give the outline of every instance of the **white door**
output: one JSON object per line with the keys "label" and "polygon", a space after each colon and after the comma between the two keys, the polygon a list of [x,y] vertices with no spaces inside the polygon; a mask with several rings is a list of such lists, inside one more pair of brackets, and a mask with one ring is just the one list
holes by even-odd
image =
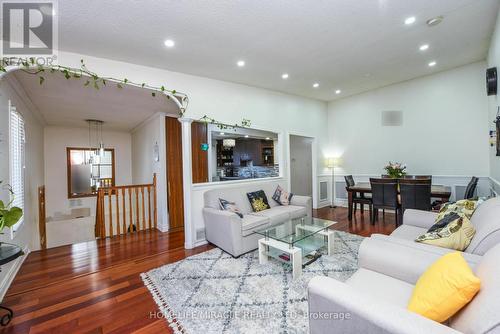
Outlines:
{"label": "white door", "polygon": [[297,195],[312,196],[312,150],[313,138],[293,135],[290,135],[290,162],[291,192]]}

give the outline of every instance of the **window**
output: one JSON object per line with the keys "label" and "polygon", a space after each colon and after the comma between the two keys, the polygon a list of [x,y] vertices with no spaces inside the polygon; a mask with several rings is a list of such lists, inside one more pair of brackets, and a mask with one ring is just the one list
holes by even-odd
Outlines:
{"label": "window", "polygon": [[[24,189],[25,183],[25,176],[24,172],[25,168],[25,125],[24,120],[21,114],[17,112],[15,106],[9,105],[10,115],[10,133],[9,137],[10,165],[10,185],[12,188],[12,205],[21,208],[24,213],[25,205],[24,206],[25,193]],[[20,227],[24,220],[24,216],[11,228],[14,233]]]}
{"label": "window", "polygon": [[68,198],[74,198],[95,196],[99,187],[107,187],[115,185],[114,156],[114,149],[105,149],[102,156],[98,153],[96,149],[82,148],[75,148],[67,147]]}

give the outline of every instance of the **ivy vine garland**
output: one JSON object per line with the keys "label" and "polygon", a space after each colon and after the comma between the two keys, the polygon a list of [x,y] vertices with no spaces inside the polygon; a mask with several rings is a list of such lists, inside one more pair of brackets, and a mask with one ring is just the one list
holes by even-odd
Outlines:
{"label": "ivy vine garland", "polygon": [[[7,73],[7,66],[16,66],[23,72],[37,77],[41,86],[46,81],[45,73],[61,73],[68,80],[73,79],[80,80],[84,80],[83,87],[92,87],[97,90],[110,84],[115,84],[118,89],[122,89],[125,85],[129,85],[144,89],[152,90],[151,97],[157,97],[159,92],[169,100],[173,99],[175,103],[179,106],[179,117],[183,117],[185,113],[189,100],[187,95],[176,91],[175,89],[171,90],[167,89],[163,85],[159,87],[142,82],[142,83],[133,82],[126,78],[122,79],[118,79],[111,77],[102,77],[87,68],[83,59],[81,59],[81,64],[79,69],[60,65],[55,65],[45,66],[36,64],[35,59],[32,57],[27,60],[20,58],[3,58],[0,63],[0,72]],[[249,119],[243,119],[241,124],[228,125],[218,121],[205,115],[199,121],[216,125],[219,129],[234,129],[238,127],[250,127],[251,123]]]}
{"label": "ivy vine garland", "polygon": [[215,124],[219,129],[224,130],[228,129],[232,130],[236,130],[236,128],[240,127],[247,128],[251,126],[251,121],[248,119],[243,119],[240,124],[236,124],[232,125],[226,124],[219,122],[216,120],[206,115],[199,119],[200,122],[210,123],[211,124]]}

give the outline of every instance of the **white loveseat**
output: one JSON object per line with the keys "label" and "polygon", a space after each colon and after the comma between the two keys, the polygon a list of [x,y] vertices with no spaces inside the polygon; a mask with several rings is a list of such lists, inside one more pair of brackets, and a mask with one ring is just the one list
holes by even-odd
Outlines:
{"label": "white loveseat", "polygon": [[[236,187],[215,189],[205,192],[203,214],[205,226],[206,239],[213,244],[235,257],[256,249],[258,246],[257,240],[262,237],[252,231],[256,229],[278,224],[294,218],[308,217],[312,217],[312,197],[294,195],[291,200],[291,204],[287,206],[282,206],[272,199],[278,183],[274,182],[256,185],[255,184],[239,185]],[[247,197],[248,192],[258,191],[263,189],[270,205],[270,209],[254,213]],[[243,214],[243,218],[240,218],[236,213],[220,210],[219,198],[236,203],[236,204]]]}

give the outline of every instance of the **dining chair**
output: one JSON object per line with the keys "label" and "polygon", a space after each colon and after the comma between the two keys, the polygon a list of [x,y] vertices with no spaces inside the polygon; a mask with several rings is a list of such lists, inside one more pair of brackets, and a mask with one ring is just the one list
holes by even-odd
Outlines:
{"label": "dining chair", "polygon": [[420,210],[429,211],[432,209],[431,196],[431,186],[432,182],[431,178],[426,178],[418,179],[403,179],[399,180],[400,197],[401,211],[400,209],[401,216],[406,209],[416,209]]}
{"label": "dining chair", "polygon": [[477,186],[479,180],[477,177],[473,176],[468,184],[464,194],[464,199],[470,199],[474,197]]}
{"label": "dining chair", "polygon": [[378,219],[378,209],[384,209],[382,210],[389,209],[394,210],[396,214],[396,225],[399,226],[399,210],[400,206],[398,200],[398,182],[396,179],[386,178],[370,178],[370,182],[372,191],[372,204],[373,208],[372,219],[372,225],[374,225],[377,217]]}
{"label": "dining chair", "polygon": [[[370,218],[372,215],[372,201],[371,197],[368,197],[371,195],[365,195],[364,193],[358,194],[357,192],[353,192],[352,199],[353,197],[353,207],[354,215],[356,212],[357,204],[360,204],[361,215],[364,211],[364,206],[365,204],[369,206],[369,208]],[[346,191],[350,192],[350,188],[354,186],[355,182],[352,175],[347,175],[345,176],[344,176],[346,184]]]}

